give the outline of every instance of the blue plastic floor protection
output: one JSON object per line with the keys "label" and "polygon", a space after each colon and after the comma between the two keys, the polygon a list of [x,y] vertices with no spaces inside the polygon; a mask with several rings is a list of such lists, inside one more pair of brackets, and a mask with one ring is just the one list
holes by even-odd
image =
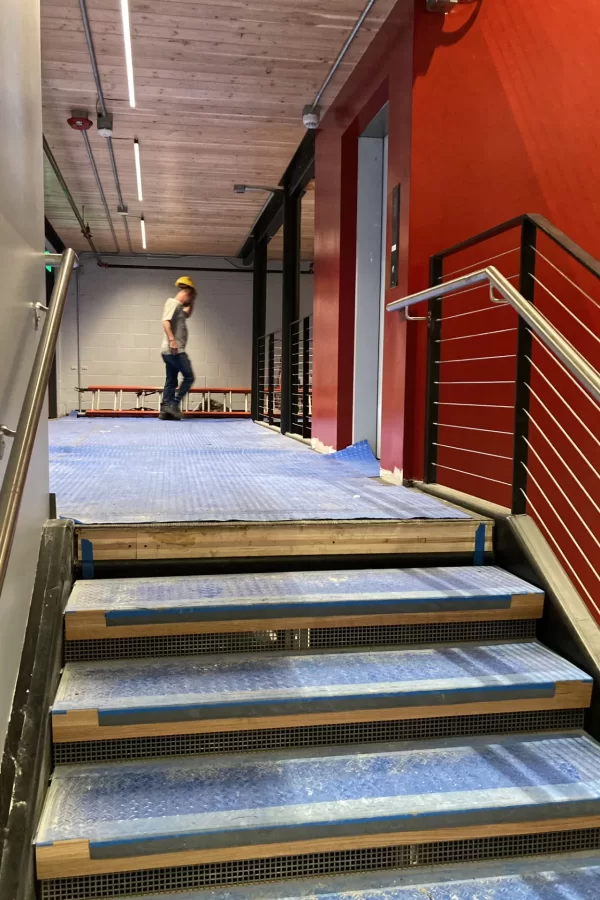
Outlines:
{"label": "blue plastic floor protection", "polygon": [[191,611],[209,608],[225,613],[247,608],[253,615],[257,607],[272,607],[283,604],[290,610],[297,606],[297,614],[304,615],[310,605],[337,604],[339,610],[345,610],[349,602],[371,602],[375,604],[391,600],[420,604],[439,603],[443,609],[454,608],[455,601],[474,601],[475,606],[496,607],[509,605],[511,596],[543,593],[540,589],[497,567],[459,566],[405,569],[352,570],[200,576],[177,576],[150,578],[97,579],[92,582],[77,581],[67,605],[67,615],[80,611],[105,610],[109,613],[108,619],[118,625],[120,613],[147,615],[151,611],[175,609]]}
{"label": "blue plastic floor protection", "polygon": [[245,420],[203,420],[176,422],[137,419],[91,420],[67,418],[50,421],[50,490],[56,494],[59,515],[72,516],[85,523],[132,523],[182,521],[281,521],[351,519],[469,518],[466,514],[445,505],[434,498],[403,487],[384,484],[364,477],[346,465],[329,459],[301,444]]}
{"label": "blue plastic floor protection", "polygon": [[326,456],[325,459],[332,460],[343,463],[365,476],[371,478],[380,476],[380,464],[374,455],[367,439],[351,445],[340,451],[335,452]]}
{"label": "blue plastic floor protection", "polygon": [[451,821],[453,828],[462,823],[503,821],[508,813],[512,820],[581,815],[600,816],[600,747],[588,735],[569,735],[462,738],[386,747],[353,748],[352,753],[341,756],[338,748],[213,758],[193,758],[57,768],[49,790],[35,843],[89,838],[92,858],[161,852],[185,842],[186,847],[249,845],[267,840],[291,839],[302,839],[308,834],[328,836],[340,828],[356,832],[434,828]]}
{"label": "blue plastic floor protection", "polygon": [[553,696],[556,682],[573,681],[592,683],[590,677],[536,641],[515,644],[444,646],[439,647],[342,654],[268,656],[259,654],[69,663],[65,668],[53,709],[54,714],[76,709],[98,709],[102,713],[196,709],[198,719],[220,706],[226,714],[228,706],[253,705],[259,714],[264,704],[278,705],[279,714],[286,714],[286,706],[296,701],[309,712],[315,703],[356,698],[359,702],[392,699],[399,705],[429,705],[469,702],[475,692],[493,701],[505,688],[515,697],[524,692],[538,696]]}
{"label": "blue plastic floor protection", "polygon": [[[297,882],[251,885],[214,889],[210,891],[210,900],[598,900],[600,884],[600,856],[578,854],[575,858],[567,856],[532,860],[506,860],[492,864],[475,864],[416,871],[381,871],[323,878],[318,881],[307,879]],[[178,900],[204,900],[206,891],[178,893]],[[165,900],[164,895],[146,897],[145,900]]]}

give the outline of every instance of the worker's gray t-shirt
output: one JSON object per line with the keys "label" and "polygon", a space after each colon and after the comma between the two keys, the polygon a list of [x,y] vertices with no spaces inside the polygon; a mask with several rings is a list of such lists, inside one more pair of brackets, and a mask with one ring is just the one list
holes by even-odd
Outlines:
{"label": "worker's gray t-shirt", "polygon": [[[184,312],[184,307],[179,301],[174,298],[169,298],[165,304],[162,317],[162,323],[166,320],[170,321],[172,330],[177,346],[179,352],[184,352],[188,338],[187,319]],[[164,333],[161,352],[168,355],[171,351],[168,336]]]}

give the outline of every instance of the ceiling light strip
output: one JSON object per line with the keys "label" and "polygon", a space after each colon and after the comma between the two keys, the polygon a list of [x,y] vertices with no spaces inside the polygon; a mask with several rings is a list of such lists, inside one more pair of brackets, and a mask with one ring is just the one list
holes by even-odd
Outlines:
{"label": "ceiling light strip", "polygon": [[132,49],[129,9],[129,0],[121,0],[121,6],[123,30],[125,49],[125,54],[130,107],[135,108],[136,104],[135,95],[135,89],[133,68]]}
{"label": "ceiling light strip", "polygon": [[138,195],[138,199],[141,203],[143,199],[142,184],[141,172],[140,151],[139,142],[136,138],[134,141],[134,151],[136,171],[137,187]]}
{"label": "ceiling light strip", "polygon": [[145,251],[147,249],[146,234],[145,220],[143,215],[140,220],[141,224],[141,229],[142,247]]}

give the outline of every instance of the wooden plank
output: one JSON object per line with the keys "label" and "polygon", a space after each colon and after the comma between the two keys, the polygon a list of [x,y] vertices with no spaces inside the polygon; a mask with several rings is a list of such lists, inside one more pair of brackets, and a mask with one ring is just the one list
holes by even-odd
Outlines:
{"label": "wooden plank", "polygon": [[158,623],[149,623],[141,625],[108,625],[103,610],[70,612],[65,618],[65,640],[100,640],[105,639],[200,634],[262,632],[266,630],[385,626],[459,622],[537,619],[542,617],[544,599],[542,594],[513,595],[510,607],[496,610],[489,609],[443,612],[351,616],[347,615],[253,619],[203,622],[199,621]]}
{"label": "wooden plank", "polygon": [[90,859],[89,842],[81,840],[60,842],[36,848],[37,875],[41,880],[178,866],[255,859],[264,859],[288,855],[363,849],[372,847],[402,845],[518,835],[538,834],[600,827],[600,815],[534,821],[521,823],[500,822],[489,825],[461,826],[458,819],[456,826],[420,831],[369,834],[352,837],[324,838],[299,841],[283,841],[271,844],[206,850],[192,850],[117,859]]}
{"label": "wooden plank", "polygon": [[161,722],[112,726],[101,726],[97,710],[76,710],[52,716],[53,740],[57,743],[76,741],[89,741],[208,733],[296,727],[313,725],[344,724],[467,715],[479,715],[559,709],[581,709],[589,707],[591,700],[592,684],[581,682],[561,682],[556,685],[555,695],[551,697],[450,704],[446,705],[342,711],[333,711],[300,715],[281,715],[193,720],[183,719],[177,722]]}
{"label": "wooden plank", "polygon": [[[366,520],[328,522],[210,523],[148,527],[143,525],[121,526],[80,526],[77,530],[78,536],[92,542],[95,560],[122,559],[173,559],[177,558],[214,559],[218,558],[368,554],[468,553],[474,551],[475,533],[481,521],[477,519],[431,520]],[[491,552],[493,522],[487,521],[486,526],[485,549]]]}

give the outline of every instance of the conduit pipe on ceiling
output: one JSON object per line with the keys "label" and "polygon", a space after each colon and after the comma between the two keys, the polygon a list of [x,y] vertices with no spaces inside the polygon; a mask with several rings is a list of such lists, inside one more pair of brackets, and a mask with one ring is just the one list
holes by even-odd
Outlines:
{"label": "conduit pipe on ceiling", "polygon": [[329,72],[315,96],[310,108],[314,110],[317,106],[352,43],[374,4],[377,0],[368,0],[367,4],[355,24],[339,53]]}
{"label": "conduit pipe on ceiling", "polygon": [[93,253],[97,260],[99,265],[104,265],[92,238],[89,226],[85,223],[81,214],[67,185],[45,136],[43,136],[43,148],[47,159],[51,166],[80,226],[81,232],[89,244]]}
{"label": "conduit pipe on ceiling", "polygon": [[[86,0],[79,0],[83,26],[98,97],[98,103],[103,116],[108,115],[102,87],[88,15]],[[120,211],[125,209],[116,162],[112,140],[110,136],[106,138]],[[129,250],[133,252],[127,217],[123,214],[123,223]]]}
{"label": "conduit pipe on ceiling", "polygon": [[84,142],[95,178],[102,202],[104,207],[105,213],[112,235],[117,252],[120,250],[118,241],[113,222],[95,160],[87,132],[87,130],[82,130],[82,134]]}

